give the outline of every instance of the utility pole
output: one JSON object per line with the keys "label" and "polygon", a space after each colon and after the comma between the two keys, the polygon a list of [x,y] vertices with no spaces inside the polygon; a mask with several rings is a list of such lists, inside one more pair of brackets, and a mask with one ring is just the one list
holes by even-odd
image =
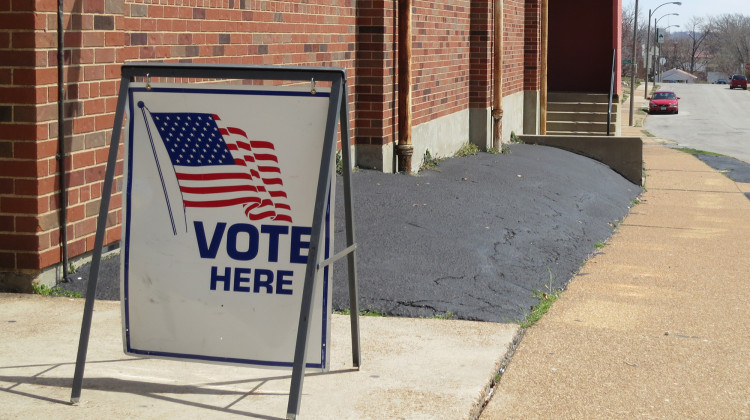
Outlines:
{"label": "utility pole", "polygon": [[646,51],[645,56],[646,56],[645,69],[645,81],[644,79],[645,84],[644,99],[648,99],[648,82],[650,66],[649,64],[650,48],[650,27],[651,21],[652,11],[653,10],[649,9],[649,13],[647,33]]}
{"label": "utility pole", "polygon": [[638,13],[638,6],[639,2],[636,0],[635,5],[635,9],[633,29],[633,36],[632,61],[632,72],[631,76],[630,97],[630,105],[629,122],[629,126],[634,126],[634,118],[635,86],[637,67],[636,47],[637,43]]}

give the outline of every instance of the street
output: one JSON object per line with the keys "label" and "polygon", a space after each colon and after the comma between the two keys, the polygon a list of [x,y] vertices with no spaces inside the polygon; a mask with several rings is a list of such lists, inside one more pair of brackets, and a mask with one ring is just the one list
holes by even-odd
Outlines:
{"label": "street", "polygon": [[[645,128],[656,136],[677,142],[680,146],[723,154],[750,163],[750,92],[740,89],[730,90],[728,85],[688,84],[661,84],[661,90],[673,90],[679,98],[679,115],[655,114],[646,119]],[[642,86],[639,95],[644,95]]]}

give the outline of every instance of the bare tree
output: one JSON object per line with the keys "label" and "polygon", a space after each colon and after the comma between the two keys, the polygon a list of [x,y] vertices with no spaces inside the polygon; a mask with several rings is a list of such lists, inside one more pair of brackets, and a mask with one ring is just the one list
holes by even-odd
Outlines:
{"label": "bare tree", "polygon": [[[622,35],[621,56],[623,60],[631,60],[633,64],[638,64],[638,69],[642,71],[644,67],[642,45],[646,43],[647,19],[644,15],[643,10],[639,10],[637,22],[638,22],[636,46],[636,57],[632,57],[633,47],[633,34],[635,18],[635,0],[630,0],[627,4],[623,4],[622,19]],[[623,71],[624,75],[630,75],[633,65],[628,66],[623,66]]]}
{"label": "bare tree", "polygon": [[750,58],[750,17],[739,14],[724,14],[711,19],[710,24],[710,31],[711,35],[707,38],[707,44],[713,56],[712,61],[713,66],[718,70],[730,74],[744,72],[744,67]]}
{"label": "bare tree", "polygon": [[693,73],[690,69],[691,56],[690,51],[690,43],[688,38],[684,34],[676,35],[669,34],[665,37],[665,41],[662,45],[662,55],[666,60],[666,68],[675,68]]}
{"label": "bare tree", "polygon": [[695,73],[697,68],[702,68],[704,72],[708,61],[704,43],[706,39],[710,34],[710,29],[705,23],[704,19],[699,17],[692,17],[686,24],[687,31],[690,42],[690,63],[688,71],[691,73]]}

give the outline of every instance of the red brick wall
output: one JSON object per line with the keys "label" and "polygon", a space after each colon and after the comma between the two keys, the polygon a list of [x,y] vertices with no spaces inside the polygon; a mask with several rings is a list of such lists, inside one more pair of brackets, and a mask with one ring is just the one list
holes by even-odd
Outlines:
{"label": "red brick wall", "polygon": [[50,233],[59,226],[54,211],[60,206],[54,193],[57,188],[56,173],[57,130],[46,122],[57,114],[56,106],[45,106],[57,99],[56,90],[49,85],[57,80],[56,71],[38,71],[38,66],[49,67],[50,58],[46,52],[37,48],[56,44],[56,32],[46,32],[48,22],[45,16],[32,13],[36,2],[28,1],[2,1],[0,5],[0,267],[21,269],[35,268],[54,262],[59,251],[53,248],[58,242],[57,236]]}
{"label": "red brick wall", "polygon": [[469,77],[470,91],[470,108],[490,108],[492,101],[492,73],[493,29],[493,0],[471,0],[470,43],[470,72]]}
{"label": "red brick wall", "polygon": [[524,52],[525,56],[524,61],[524,90],[531,91],[540,89],[541,43],[541,0],[526,0],[525,5],[524,40]]}
{"label": "red brick wall", "polygon": [[412,31],[413,44],[412,48],[413,116],[413,125],[418,125],[468,108],[469,99],[470,13],[470,2],[466,0],[441,0],[437,1],[413,0]]}
{"label": "red brick wall", "polygon": [[[68,225],[69,253],[71,257],[92,250],[120,74],[120,65],[127,61],[159,61],[336,66],[349,68],[350,86],[354,80],[353,68],[355,51],[355,13],[353,0],[274,1],[230,0],[65,0],[66,96],[65,107],[67,139]],[[57,160],[57,64],[56,53],[57,5],[55,0],[13,0],[0,2],[0,151],[0,272],[44,268],[60,261],[59,187]],[[117,241],[120,236],[121,179],[118,179],[112,201],[106,243]]]}
{"label": "red brick wall", "polygon": [[524,53],[525,43],[524,39],[525,31],[525,0],[504,0],[504,12],[503,16],[504,20],[503,47],[503,96],[508,96],[520,92],[524,90],[524,66],[525,58]]}
{"label": "red brick wall", "polygon": [[356,24],[358,29],[355,68],[356,73],[355,86],[355,118],[356,122],[354,136],[357,144],[381,146],[394,141],[397,110],[396,105],[396,79],[395,64],[397,59],[394,43],[396,39],[395,15],[396,3],[392,1],[368,0],[358,0]]}

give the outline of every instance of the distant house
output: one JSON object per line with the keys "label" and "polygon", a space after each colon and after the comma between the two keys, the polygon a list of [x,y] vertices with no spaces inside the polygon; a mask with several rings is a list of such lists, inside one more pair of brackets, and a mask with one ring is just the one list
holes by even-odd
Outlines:
{"label": "distant house", "polygon": [[694,75],[679,69],[674,68],[664,72],[661,76],[661,82],[670,83],[693,83],[699,78]]}

